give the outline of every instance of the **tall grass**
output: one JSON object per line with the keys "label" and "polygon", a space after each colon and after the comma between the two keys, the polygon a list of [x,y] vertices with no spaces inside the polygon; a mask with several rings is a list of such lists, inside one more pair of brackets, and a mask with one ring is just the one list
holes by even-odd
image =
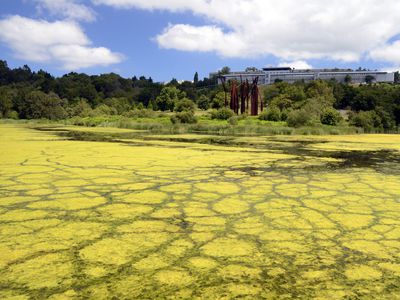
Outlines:
{"label": "tall grass", "polygon": [[225,135],[244,136],[271,135],[327,135],[354,134],[363,133],[361,129],[355,127],[337,126],[329,126],[323,125],[319,126],[294,128],[291,127],[273,124],[251,123],[241,123],[238,125],[231,125],[226,122],[207,122],[203,121],[196,124],[172,124],[162,119],[152,119],[140,122],[127,118],[121,118],[117,120],[110,120],[99,124],[99,126],[109,126],[121,128],[140,130],[148,131],[152,133],[163,134],[179,134],[188,133],[209,134],[225,136]]}
{"label": "tall grass", "polygon": [[[73,125],[91,127],[113,127],[146,131],[155,134],[178,134],[191,133],[227,136],[227,135],[240,136],[275,135],[340,135],[351,134],[374,133],[383,133],[380,129],[373,132],[366,132],[361,128],[349,126],[337,126],[319,125],[296,128],[288,127],[285,122],[279,122],[261,121],[255,118],[250,117],[239,121],[237,125],[231,125],[228,121],[214,120],[204,117],[200,117],[198,124],[172,124],[169,117],[165,115],[160,115],[156,117],[131,118],[119,116],[111,116],[89,117],[82,118],[78,117],[60,121],[38,120],[10,120],[4,119],[0,120],[1,123],[18,124],[18,123],[39,124],[54,124]],[[400,132],[400,129],[389,132],[383,132],[395,134]]]}

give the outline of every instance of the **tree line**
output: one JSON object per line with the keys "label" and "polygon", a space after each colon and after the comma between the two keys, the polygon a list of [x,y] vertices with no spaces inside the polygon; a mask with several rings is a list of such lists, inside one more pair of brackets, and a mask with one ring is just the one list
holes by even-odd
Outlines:
{"label": "tree line", "polygon": [[[286,120],[290,126],[305,125],[317,122],[329,125],[337,125],[343,117],[347,118],[350,125],[361,127],[369,131],[376,129],[382,131],[387,131],[394,130],[400,126],[400,85],[383,83],[358,85],[353,85],[349,83],[340,83],[334,80],[326,81],[317,80],[307,83],[299,82],[291,84],[280,82],[267,87],[264,91],[264,98],[268,106],[267,112],[264,114],[265,118],[271,118],[275,120]],[[343,114],[338,114],[340,110]]]}
{"label": "tree line", "polygon": [[[226,96],[222,87],[218,85],[215,77],[200,80],[197,71],[192,81],[178,82],[175,78],[166,84],[156,82],[144,76],[128,78],[112,73],[90,76],[86,74],[72,72],[57,78],[42,70],[34,72],[27,65],[12,69],[8,67],[7,62],[0,60],[0,118],[27,119],[45,118],[54,120],[75,117],[88,117],[104,115],[124,115],[128,117],[138,110],[156,110],[177,112],[176,118],[170,120],[174,122],[196,122],[193,113],[196,109],[214,109],[210,117],[220,116],[224,118],[231,115],[224,107]],[[266,110],[258,117],[263,120],[278,121],[285,121],[291,126],[298,126],[320,124],[336,125],[346,121],[352,125],[369,130],[377,129],[383,131],[393,130],[400,126],[400,84],[379,84],[353,85],[349,82],[341,83],[334,80],[326,81],[299,82],[292,84],[277,82],[261,89],[261,100]],[[230,68],[224,67],[219,74],[228,73]]]}
{"label": "tree line", "polygon": [[76,116],[91,116],[105,114],[121,114],[136,108],[147,108],[155,110],[173,110],[179,102],[194,103],[204,95],[209,96],[209,92],[216,84],[215,80],[206,78],[199,80],[196,72],[193,82],[189,81],[179,83],[175,78],[167,84],[154,82],[151,77],[147,78],[144,76],[128,78],[124,78],[117,74],[113,73],[90,76],[86,74],[72,72],[57,78],[42,69],[34,73],[27,65],[13,69],[9,68],[6,61],[0,61],[0,117],[5,118],[36,119],[36,118],[61,119]]}

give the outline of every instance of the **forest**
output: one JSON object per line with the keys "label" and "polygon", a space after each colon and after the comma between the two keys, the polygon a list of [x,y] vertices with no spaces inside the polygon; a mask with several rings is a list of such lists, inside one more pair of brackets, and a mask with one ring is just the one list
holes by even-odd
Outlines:
{"label": "forest", "polygon": [[[113,73],[90,76],[86,74],[72,72],[56,78],[44,70],[34,72],[27,65],[13,69],[9,68],[6,61],[0,61],[0,117],[10,119],[43,119],[56,120],[76,118],[92,118],[102,116],[123,116],[127,118],[134,118],[140,116],[153,117],[152,111],[172,112],[170,117],[171,123],[196,123],[198,114],[205,115],[200,111],[208,111],[207,116],[211,119],[228,120],[229,124],[235,125],[238,119],[247,119],[247,113],[240,116],[234,116],[234,112],[224,107],[225,95],[222,86],[218,85],[216,78],[205,78],[200,80],[197,71],[194,75],[193,80],[180,82],[173,78],[169,83],[154,82],[152,78],[141,77],[124,78],[117,74]],[[363,85],[353,85],[332,80],[328,81],[299,82],[292,84],[277,82],[272,85],[260,87],[261,102],[264,109],[257,119],[273,122],[284,122],[290,127],[331,125],[329,126],[342,125],[360,127],[365,132],[397,132],[400,124],[400,85],[372,83]],[[219,74],[229,72],[229,67],[224,67]]]}

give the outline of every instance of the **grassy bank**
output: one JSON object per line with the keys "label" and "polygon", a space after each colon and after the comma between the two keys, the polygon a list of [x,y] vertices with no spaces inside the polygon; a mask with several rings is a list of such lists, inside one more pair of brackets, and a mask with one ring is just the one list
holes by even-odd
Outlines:
{"label": "grassy bank", "polygon": [[234,125],[228,120],[211,119],[206,113],[196,114],[197,120],[197,124],[172,124],[171,119],[172,113],[162,113],[152,112],[152,114],[135,117],[129,117],[117,115],[111,116],[81,117],[77,117],[56,121],[44,119],[32,120],[21,120],[1,119],[0,124],[20,123],[45,124],[55,124],[72,125],[88,127],[111,127],[140,130],[148,131],[152,133],[163,134],[175,134],[196,133],[200,134],[248,136],[269,135],[341,135],[371,133],[386,133],[395,134],[400,132],[397,130],[388,132],[378,129],[371,130],[367,132],[362,128],[351,126],[344,123],[337,126],[331,126],[320,124],[316,124],[312,126],[305,126],[297,128],[289,127],[286,122],[277,122],[260,120],[256,117],[237,118]]}
{"label": "grassy bank", "polygon": [[362,129],[348,126],[331,126],[323,125],[295,128],[287,126],[286,122],[278,122],[264,121],[260,120],[255,117],[248,117],[242,120],[238,120],[237,125],[231,125],[227,120],[212,120],[205,116],[199,116],[197,124],[172,124],[168,115],[161,115],[163,116],[152,118],[128,118],[119,116],[86,118],[74,118],[62,121],[67,125],[74,125],[92,127],[96,126],[107,127],[114,127],[149,131],[153,133],[170,134],[197,133],[223,135],[242,135],[246,136],[267,135],[330,135],[353,134],[365,133]]}

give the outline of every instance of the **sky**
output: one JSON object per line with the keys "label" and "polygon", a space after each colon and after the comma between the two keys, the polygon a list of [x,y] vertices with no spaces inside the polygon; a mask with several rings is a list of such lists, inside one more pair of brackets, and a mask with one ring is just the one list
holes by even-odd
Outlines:
{"label": "sky", "polygon": [[0,59],[7,61],[12,68],[27,64],[34,70],[44,69],[57,77],[72,71],[93,74],[115,72],[125,77],[142,76],[151,77],[157,81],[168,81],[174,78],[181,80],[192,80],[196,70],[202,78],[226,65],[236,72],[248,67],[287,66],[299,69],[306,68],[365,68],[392,71],[400,69],[400,1],[396,0],[0,0]]}

